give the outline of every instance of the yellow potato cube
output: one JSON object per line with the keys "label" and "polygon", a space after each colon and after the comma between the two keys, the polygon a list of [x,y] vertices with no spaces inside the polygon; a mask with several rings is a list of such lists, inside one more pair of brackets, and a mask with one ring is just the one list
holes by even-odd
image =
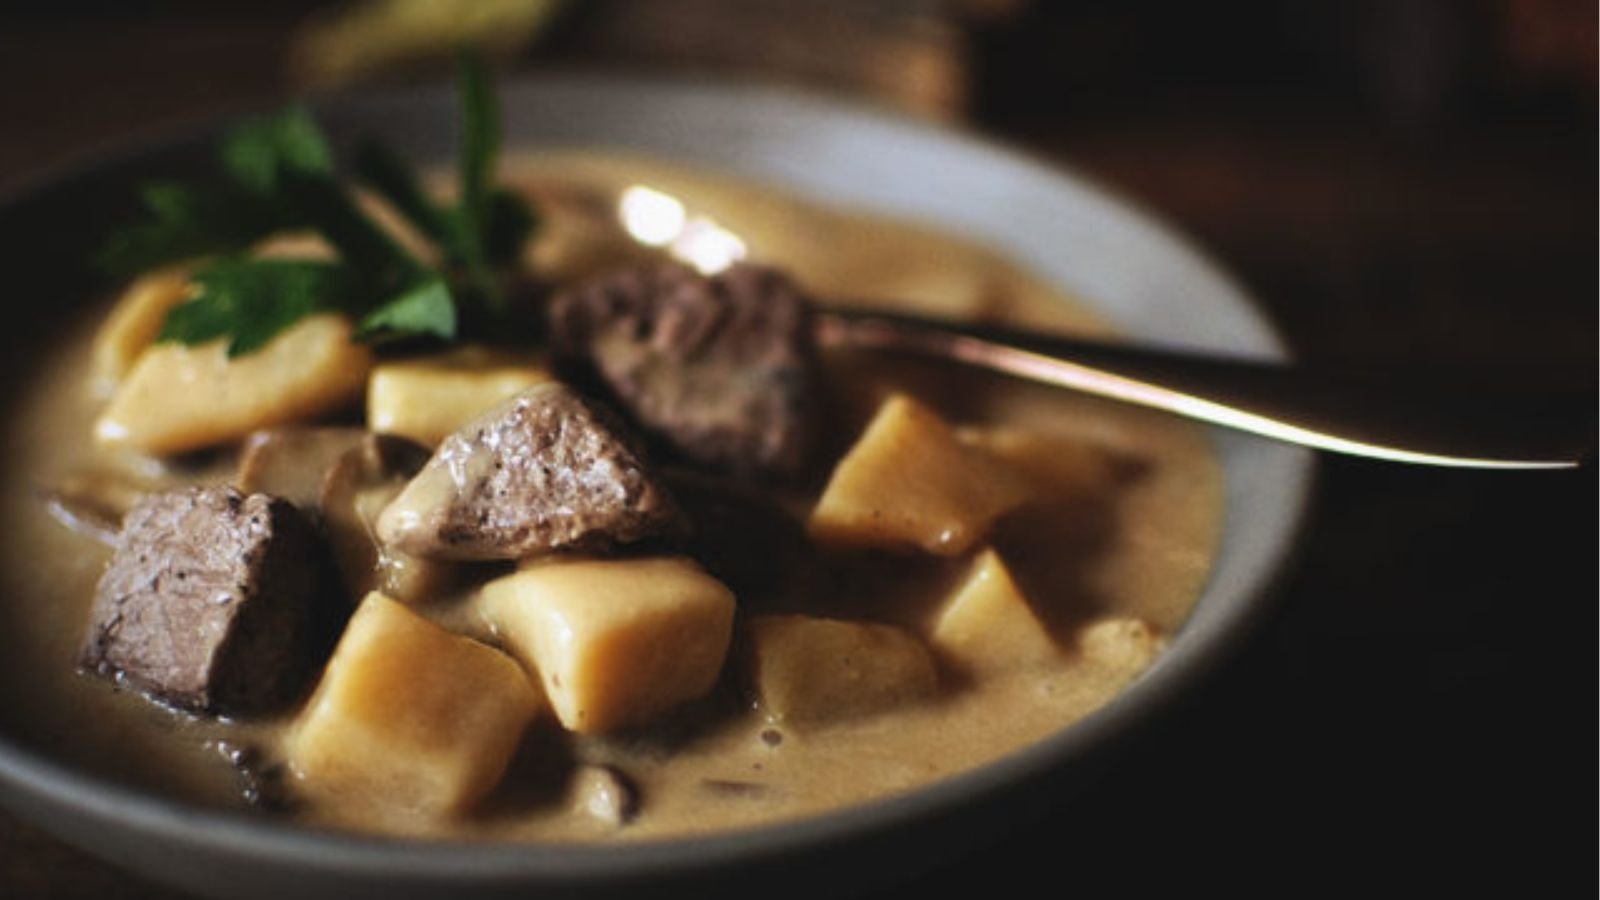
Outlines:
{"label": "yellow potato cube", "polygon": [[91,376],[96,393],[109,394],[133,366],[137,358],[155,339],[163,325],[168,312],[191,296],[192,288],[186,269],[174,267],[147,274],[133,281],[123,293],[95,335],[91,352]]}
{"label": "yellow potato cube", "polygon": [[1142,670],[1148,666],[1165,646],[1165,641],[1154,626],[1140,619],[1127,617],[1107,617],[1086,625],[1079,634],[1079,649],[1085,658],[1096,663],[1132,674]]}
{"label": "yellow potato cube", "polygon": [[837,465],[808,522],[808,531],[820,542],[851,547],[914,548],[938,555],[958,556],[983,539],[995,519],[1027,501],[1030,489],[1027,480],[984,452],[962,443],[948,423],[927,407],[905,395],[897,393],[884,402],[859,439]]}
{"label": "yellow potato cube", "polygon": [[644,722],[663,711],[709,692],[719,676],[730,642],[735,604],[733,593],[689,559],[670,557],[634,559],[542,559],[485,585],[478,596],[483,616],[506,644],[542,680],[557,717],[568,730],[596,734]]}
{"label": "yellow potato cube", "polygon": [[934,663],[927,646],[911,632],[891,625],[798,615],[775,614],[752,617],[748,624],[747,676],[761,709],[774,720],[800,724],[817,724],[875,713],[932,696],[939,688]]}
{"label": "yellow potato cube", "polygon": [[350,620],[314,694],[292,728],[287,746],[289,766],[311,792],[436,814],[463,811],[489,792],[500,779],[543,701],[517,662],[498,650],[444,630],[379,592],[365,598]]}
{"label": "yellow potato cube", "polygon": [[343,317],[319,314],[302,320],[253,353],[228,359],[222,339],[195,346],[167,342],[150,346],[141,355],[95,424],[95,438],[106,445],[126,446],[152,454],[181,453],[243,438],[256,429],[308,420],[344,407],[359,397],[371,365],[371,349],[351,341],[352,327]]}
{"label": "yellow potato cube", "polygon": [[1035,501],[1056,502],[1075,500],[1104,490],[1116,480],[1112,458],[1104,449],[1085,441],[1050,435],[1029,428],[1001,426],[967,426],[956,429],[957,438],[962,442],[1002,462],[1029,481],[1032,497]]}
{"label": "yellow potato cube", "polygon": [[1036,615],[1000,557],[993,549],[986,549],[978,556],[967,574],[943,605],[930,637],[934,651],[960,671],[973,676],[989,675],[1047,664],[1060,657],[1057,646],[1043,622]]}
{"label": "yellow potato cube", "polygon": [[481,414],[528,387],[552,379],[548,369],[524,357],[477,347],[466,347],[447,353],[416,359],[384,363],[374,367],[367,389],[367,415],[369,428],[375,432],[403,436],[432,447]]}

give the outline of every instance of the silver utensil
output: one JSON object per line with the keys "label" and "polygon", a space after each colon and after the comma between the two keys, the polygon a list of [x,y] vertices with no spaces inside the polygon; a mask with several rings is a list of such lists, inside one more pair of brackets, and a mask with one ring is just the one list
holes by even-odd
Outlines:
{"label": "silver utensil", "polygon": [[[1370,373],[1331,373],[1146,347],[1127,346],[964,323],[941,322],[901,315],[830,308],[818,312],[817,338],[823,347],[898,353],[950,361],[1159,410],[1269,438],[1333,452],[1411,464],[1484,469],[1558,469],[1579,466],[1595,447],[1596,396],[1592,380],[1579,388],[1515,387],[1505,383],[1473,384],[1452,376],[1427,384]],[[675,196],[637,184],[621,192],[615,209],[620,226],[635,240],[710,275],[745,257],[745,241],[708,217],[692,212]]]}
{"label": "silver utensil", "polygon": [[829,309],[818,315],[818,339],[824,347],[897,353],[947,360],[1150,408],[1326,451],[1412,464],[1483,469],[1555,469],[1576,467],[1592,456],[1595,444],[1596,396],[1593,386],[1564,388],[1472,384],[1456,378],[1399,381],[1370,373],[1313,372],[1285,366],[1010,330],[981,325],[949,323],[882,313]]}

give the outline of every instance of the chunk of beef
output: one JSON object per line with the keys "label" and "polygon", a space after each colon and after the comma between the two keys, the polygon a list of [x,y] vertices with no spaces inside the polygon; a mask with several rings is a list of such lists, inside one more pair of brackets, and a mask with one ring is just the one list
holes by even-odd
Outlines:
{"label": "chunk of beef", "polygon": [[613,416],[562,384],[551,382],[524,391],[446,439],[421,471],[379,516],[377,529],[380,540],[404,552],[423,557],[463,560],[516,560],[556,549],[604,547],[678,531],[682,520],[677,504],[652,474]]}
{"label": "chunk of beef", "polygon": [[292,504],[264,494],[245,495],[229,487],[205,487],[153,494],[134,506],[124,520],[118,546],[99,584],[79,663],[87,669],[122,680],[168,703],[191,710],[243,713],[265,710],[290,696],[298,686],[312,641],[313,607],[327,569],[315,533]]}
{"label": "chunk of beef", "polygon": [[812,443],[817,389],[809,302],[793,282],[775,269],[741,263],[714,277],[704,277],[678,265],[651,264],[628,268],[555,297],[550,307],[550,336],[559,361],[599,381],[638,424],[688,460],[720,470],[742,473],[792,475],[803,468]]}

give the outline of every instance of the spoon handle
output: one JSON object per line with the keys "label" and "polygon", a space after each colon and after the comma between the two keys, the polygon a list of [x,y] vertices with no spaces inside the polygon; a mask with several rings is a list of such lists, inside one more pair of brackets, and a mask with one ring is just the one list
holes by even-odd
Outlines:
{"label": "spoon handle", "polygon": [[1141,348],[974,325],[937,322],[890,314],[829,309],[818,314],[817,337],[823,347],[898,353],[942,359],[1146,407],[1321,450],[1404,463],[1480,469],[1543,469],[1576,467],[1592,456],[1595,443],[1596,395],[1592,381],[1584,387],[1523,389],[1500,384],[1472,385],[1460,379],[1430,379],[1427,385],[1360,373],[1312,372],[1280,365]]}

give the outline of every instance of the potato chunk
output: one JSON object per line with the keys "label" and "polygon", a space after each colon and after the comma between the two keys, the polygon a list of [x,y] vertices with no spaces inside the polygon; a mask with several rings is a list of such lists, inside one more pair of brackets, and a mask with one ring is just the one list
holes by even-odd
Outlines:
{"label": "potato chunk", "polygon": [[1086,625],[1079,634],[1079,649],[1086,659],[1131,674],[1142,670],[1148,666],[1165,646],[1165,641],[1154,627],[1141,619],[1126,617],[1107,617]]}
{"label": "potato chunk", "polygon": [[451,352],[422,358],[380,364],[373,369],[367,392],[367,424],[372,431],[406,437],[432,447],[473,419],[526,388],[551,379],[550,371],[526,358],[479,347],[465,347]]}
{"label": "potato chunk", "polygon": [[986,549],[977,558],[962,581],[945,602],[937,618],[930,640],[936,652],[960,671],[978,677],[1047,664],[1059,658],[1058,648],[1043,622],[1036,615],[999,555],[992,549]]}
{"label": "potato chunk", "polygon": [[523,735],[541,707],[540,695],[514,660],[494,648],[448,632],[381,593],[368,594],[352,617],[316,690],[291,731],[287,753],[292,769],[310,790],[335,796],[348,795],[431,814],[460,812],[482,797],[500,780]]}
{"label": "potato chunk", "polygon": [[630,559],[548,559],[526,564],[521,570],[486,584],[479,595],[483,616],[523,662],[540,676],[558,718],[567,729],[582,733],[597,733],[643,722],[680,703],[707,694],[719,676],[730,642],[735,601],[729,589],[684,557]]}
{"label": "potato chunk", "polygon": [[187,270],[175,267],[149,273],[133,281],[122,294],[95,335],[91,352],[91,376],[96,393],[109,394],[133,366],[140,354],[155,340],[169,311],[190,297],[192,289]]}
{"label": "potato chunk", "polygon": [[1055,436],[1027,428],[1010,426],[967,426],[956,429],[957,438],[963,443],[1000,461],[1030,482],[1031,501],[1056,502],[1077,500],[1104,490],[1117,479],[1113,457],[1103,448],[1084,440]]}
{"label": "potato chunk", "polygon": [[997,517],[1025,502],[1029,495],[1028,481],[983,451],[963,444],[949,425],[933,411],[907,395],[896,394],[885,401],[858,440],[837,465],[807,524],[811,535],[821,542],[843,546],[897,549],[915,548],[938,555],[957,556],[981,540]]}
{"label": "potato chunk", "polygon": [[774,720],[812,725],[878,712],[933,696],[938,686],[933,659],[925,644],[913,634],[896,626],[798,615],[772,615],[753,616],[748,626],[748,677],[760,707]]}
{"label": "potato chunk", "polygon": [[243,438],[253,430],[306,420],[337,410],[359,397],[371,365],[371,350],[351,340],[351,325],[340,316],[320,315],[305,318],[253,353],[229,359],[222,340],[194,346],[171,343],[152,345],[143,352],[96,423],[95,436],[102,443],[129,447],[153,454],[181,453]]}

